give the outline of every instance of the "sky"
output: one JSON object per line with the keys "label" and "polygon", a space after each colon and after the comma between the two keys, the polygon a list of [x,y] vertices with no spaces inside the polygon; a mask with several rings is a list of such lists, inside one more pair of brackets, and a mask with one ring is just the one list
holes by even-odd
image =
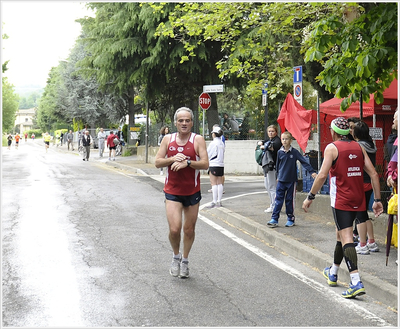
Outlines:
{"label": "sky", "polygon": [[65,60],[74,46],[75,42],[80,34],[81,26],[74,20],[88,16],[93,16],[92,12],[85,9],[84,2],[72,1],[35,1],[1,0],[1,11],[2,35],[7,34],[9,38],[1,41],[1,64],[9,59],[8,68],[4,75],[17,88],[34,85],[44,88],[50,71],[52,67],[58,66],[60,60]]}

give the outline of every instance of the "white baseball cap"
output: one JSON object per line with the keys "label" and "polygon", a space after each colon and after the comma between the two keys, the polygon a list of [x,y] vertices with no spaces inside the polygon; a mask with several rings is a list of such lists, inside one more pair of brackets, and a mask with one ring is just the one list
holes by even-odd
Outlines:
{"label": "white baseball cap", "polygon": [[222,129],[218,126],[214,127],[211,133],[215,133],[218,134],[221,130]]}

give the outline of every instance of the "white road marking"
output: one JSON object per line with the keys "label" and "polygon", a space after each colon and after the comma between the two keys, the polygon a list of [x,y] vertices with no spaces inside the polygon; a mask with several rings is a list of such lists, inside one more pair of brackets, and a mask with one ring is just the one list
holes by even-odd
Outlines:
{"label": "white road marking", "polygon": [[[380,326],[393,326],[383,319],[351,300],[345,299],[327,287],[314,280],[309,278],[299,271],[278,260],[261,249],[249,243],[235,235],[201,214],[199,214],[198,218],[215,229],[223,234],[238,244],[244,247],[276,267],[284,271],[314,289],[333,299],[336,302],[354,311],[358,314]],[[227,198],[228,199],[240,197],[239,195],[235,197]],[[250,193],[251,194],[256,194],[260,192]],[[205,204],[202,208],[209,204]]]}

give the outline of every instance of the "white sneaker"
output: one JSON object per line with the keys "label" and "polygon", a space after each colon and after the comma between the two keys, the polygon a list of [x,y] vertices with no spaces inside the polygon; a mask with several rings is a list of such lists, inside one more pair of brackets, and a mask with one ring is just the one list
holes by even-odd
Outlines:
{"label": "white sneaker", "polygon": [[189,271],[188,262],[186,261],[182,261],[180,264],[180,270],[179,277],[182,278],[188,278],[189,276]]}
{"label": "white sneaker", "polygon": [[175,258],[173,258],[170,269],[170,274],[175,277],[177,277],[180,273],[180,269],[181,259]]}
{"label": "white sneaker", "polygon": [[355,247],[357,254],[367,255],[371,253],[370,252],[368,246],[369,245],[365,245],[364,247],[359,246],[361,245],[359,244]]}
{"label": "white sneaker", "polygon": [[375,241],[374,243],[370,244],[371,243],[367,243],[368,248],[370,252],[379,252],[380,249],[379,248],[377,244],[376,243]]}
{"label": "white sneaker", "polygon": [[269,208],[265,209],[265,211],[263,212],[268,213],[272,213],[273,212],[273,208],[271,205]]}

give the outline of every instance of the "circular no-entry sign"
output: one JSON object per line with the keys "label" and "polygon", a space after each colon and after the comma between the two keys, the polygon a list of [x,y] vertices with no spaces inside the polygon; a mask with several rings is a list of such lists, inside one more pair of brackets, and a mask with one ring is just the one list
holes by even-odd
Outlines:
{"label": "circular no-entry sign", "polygon": [[207,110],[211,105],[211,98],[209,94],[207,93],[202,93],[199,97],[199,103],[200,107],[204,110]]}

